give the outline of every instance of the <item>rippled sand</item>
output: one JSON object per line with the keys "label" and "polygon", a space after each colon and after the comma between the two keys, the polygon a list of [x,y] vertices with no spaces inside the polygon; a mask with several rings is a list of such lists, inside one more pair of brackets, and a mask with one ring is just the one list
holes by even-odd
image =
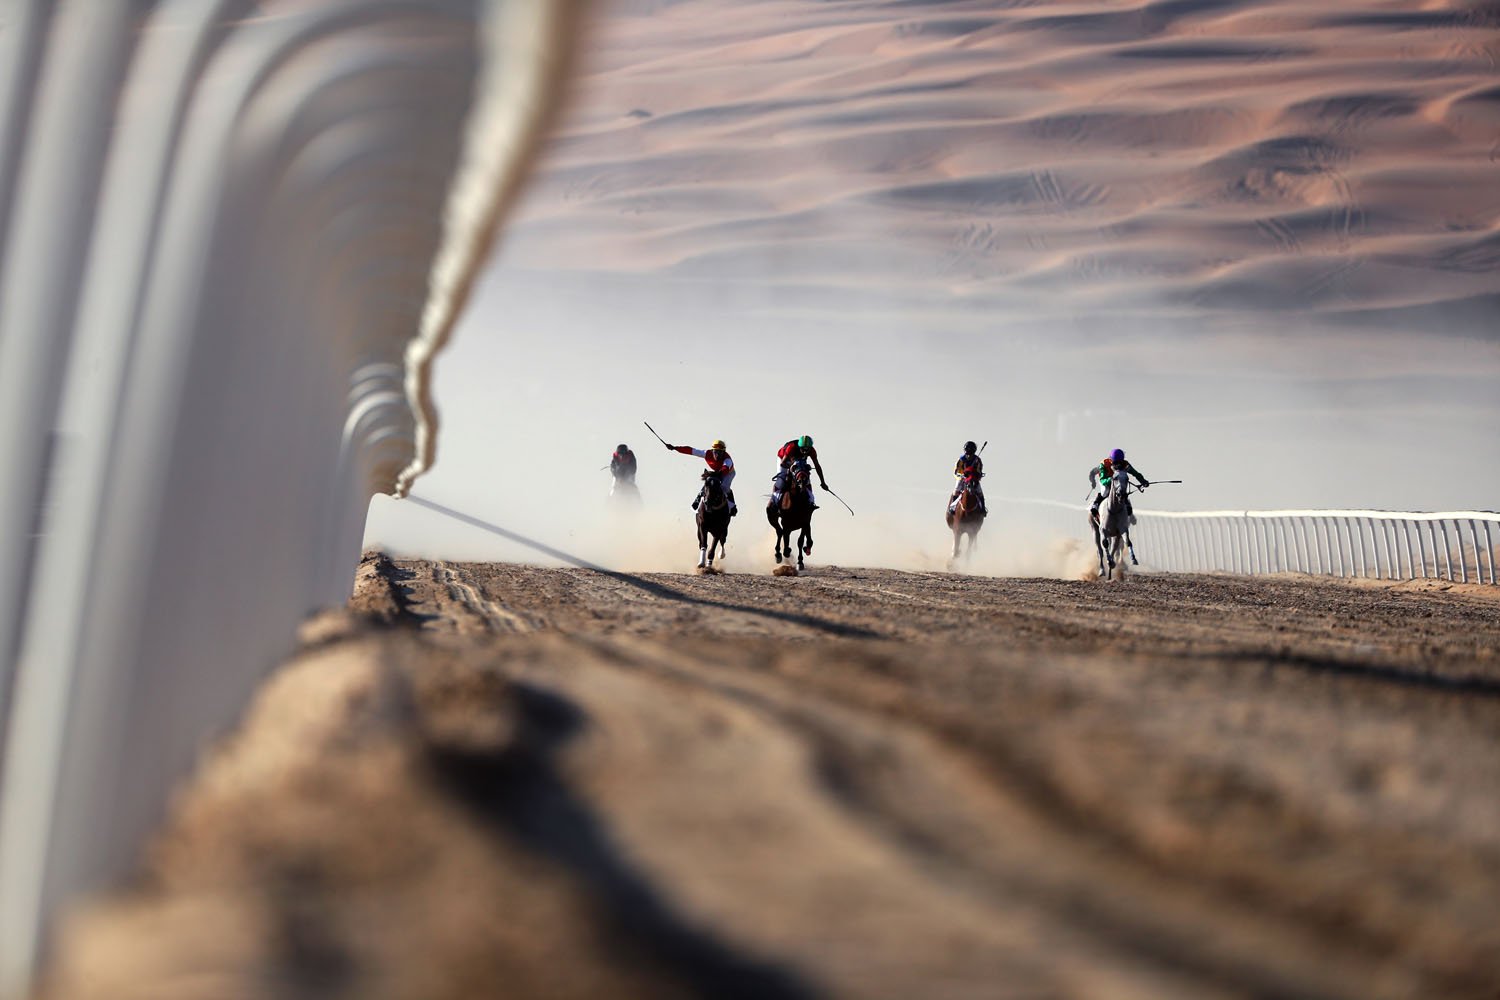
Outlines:
{"label": "rippled sand", "polygon": [[513,236],[514,260],[532,268],[770,282],[790,313],[845,309],[850,288],[943,324],[1083,325],[1097,319],[1190,327],[1266,312],[1359,327],[1482,329],[1500,310],[1500,7],[1493,3],[1170,0],[1148,3],[704,2],[605,5],[575,107]]}

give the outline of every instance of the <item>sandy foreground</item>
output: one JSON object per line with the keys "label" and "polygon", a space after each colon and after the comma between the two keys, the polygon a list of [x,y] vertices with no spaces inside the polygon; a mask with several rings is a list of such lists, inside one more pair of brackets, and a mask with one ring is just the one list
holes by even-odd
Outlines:
{"label": "sandy foreground", "polygon": [[241,727],[190,781],[131,889],[72,918],[58,944],[49,997],[178,997],[1495,997],[1500,975],[1500,603],[1493,589],[1182,576],[1136,577],[1116,585],[824,568],[800,577],[651,575],[395,560],[371,554],[362,564],[352,607],[308,623],[303,650],[269,681]]}

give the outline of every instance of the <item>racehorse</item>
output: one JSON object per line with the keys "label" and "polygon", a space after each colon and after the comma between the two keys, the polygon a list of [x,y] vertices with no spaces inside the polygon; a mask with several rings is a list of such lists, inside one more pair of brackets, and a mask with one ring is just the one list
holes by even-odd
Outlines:
{"label": "racehorse", "polygon": [[726,493],[719,473],[706,470],[702,474],[703,485],[700,491],[696,514],[696,523],[700,550],[699,569],[712,569],[716,545],[722,557],[731,516]]}
{"label": "racehorse", "polygon": [[814,508],[810,499],[810,469],[805,461],[797,461],[787,474],[781,477],[782,484],[780,501],[767,507],[767,519],[777,534],[774,556],[778,566],[793,555],[792,533],[800,532],[796,549],[798,570],[805,569],[803,555],[811,553],[813,546],[810,522]]}
{"label": "racehorse", "polygon": [[965,475],[962,481],[955,509],[947,512],[945,518],[947,524],[953,532],[953,550],[949,562],[950,570],[959,558],[961,540],[967,535],[968,545],[965,554],[966,558],[971,558],[977,544],[977,536],[985,521],[985,516],[981,509],[977,489],[977,480],[971,475]]}
{"label": "racehorse", "polygon": [[1099,573],[1101,577],[1113,575],[1124,551],[1128,549],[1132,564],[1138,563],[1128,534],[1133,519],[1129,502],[1130,485],[1127,473],[1123,469],[1114,473],[1101,505],[1089,515],[1099,556]]}

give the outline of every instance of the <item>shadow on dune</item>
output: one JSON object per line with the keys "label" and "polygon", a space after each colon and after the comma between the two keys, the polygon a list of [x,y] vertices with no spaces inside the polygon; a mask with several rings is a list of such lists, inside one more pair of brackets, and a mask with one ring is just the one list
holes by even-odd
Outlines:
{"label": "shadow on dune", "polygon": [[515,738],[498,747],[480,750],[439,745],[428,746],[427,759],[443,786],[481,821],[528,849],[566,867],[598,901],[611,932],[697,996],[733,998],[810,998],[818,995],[791,972],[741,954],[703,930],[689,925],[618,852],[585,802],[572,792],[554,764],[558,752],[586,723],[582,711],[556,694],[522,684],[508,687],[517,728]]}
{"label": "shadow on dune", "polygon": [[408,501],[539,552],[572,566],[601,574],[643,591],[657,598],[748,614],[806,627],[831,635],[853,638],[879,638],[879,633],[863,627],[805,614],[712,600],[696,596],[637,575],[608,569],[580,557],[437,503],[414,495],[408,495]]}

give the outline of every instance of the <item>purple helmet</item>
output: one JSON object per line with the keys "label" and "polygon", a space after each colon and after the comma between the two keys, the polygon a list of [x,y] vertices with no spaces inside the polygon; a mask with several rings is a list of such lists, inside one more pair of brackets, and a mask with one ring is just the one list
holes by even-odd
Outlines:
{"label": "purple helmet", "polygon": [[1114,448],[1110,455],[1111,463],[1118,463],[1124,461],[1125,457],[1125,454],[1123,450],[1119,448]]}

